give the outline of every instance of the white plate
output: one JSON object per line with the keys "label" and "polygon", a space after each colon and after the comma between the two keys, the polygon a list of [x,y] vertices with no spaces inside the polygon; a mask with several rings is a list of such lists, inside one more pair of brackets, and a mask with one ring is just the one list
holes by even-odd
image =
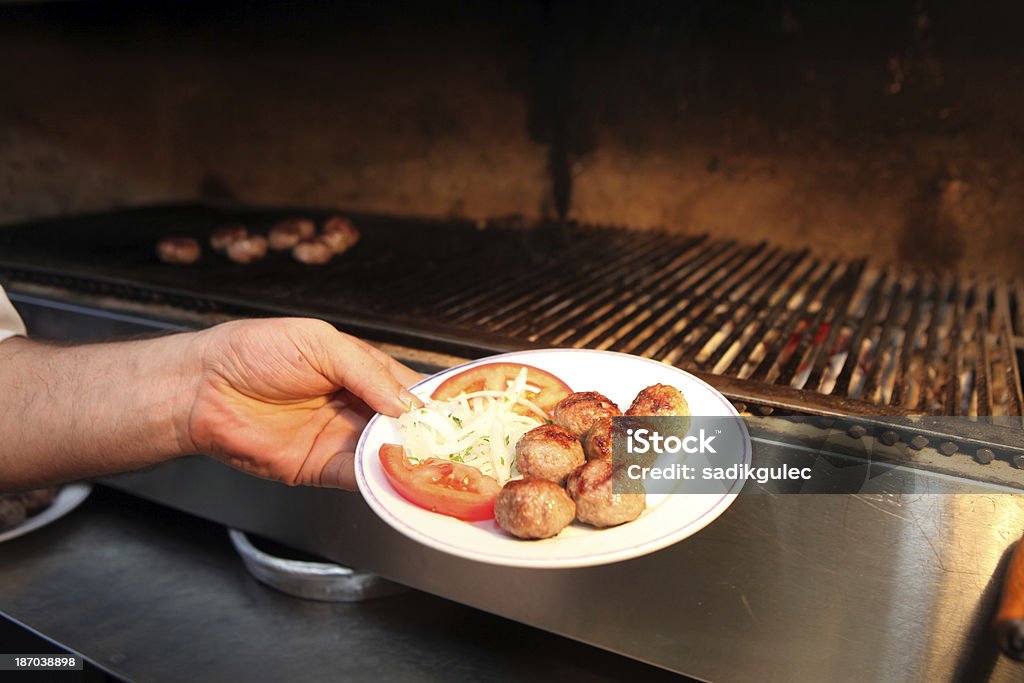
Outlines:
{"label": "white plate", "polygon": [[80,505],[88,496],[92,489],[92,485],[87,483],[73,483],[61,487],[52,503],[49,507],[30,517],[19,525],[4,532],[0,533],[0,542],[8,541],[28,533],[46,525],[67,514]]}
{"label": "white plate", "polygon": [[[470,523],[423,509],[402,498],[387,482],[377,454],[383,443],[402,443],[396,419],[378,415],[370,421],[357,446],[355,460],[358,487],[374,512],[399,532],[434,549],[476,561],[509,566],[537,568],[563,568],[607,564],[651,553],[688,537],[711,523],[734,501],[743,481],[726,482],[722,494],[647,494],[647,510],[636,520],[618,527],[599,530],[574,522],[556,537],[538,541],[519,540],[503,532],[493,520]],[[599,391],[625,409],[641,389],[660,382],[681,389],[694,416],[739,416],[729,401],[711,386],[688,373],[659,362],[625,354],[595,350],[555,349],[508,353],[474,361],[434,375],[411,388],[415,395],[426,399],[447,377],[471,367],[500,360],[528,364],[556,374],[576,391]],[[741,463],[750,463],[749,439],[745,440]]]}

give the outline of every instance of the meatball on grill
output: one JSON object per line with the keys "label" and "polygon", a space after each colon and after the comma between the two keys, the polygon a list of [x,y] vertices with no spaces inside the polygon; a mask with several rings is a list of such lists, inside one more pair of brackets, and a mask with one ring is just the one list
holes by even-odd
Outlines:
{"label": "meatball on grill", "polygon": [[321,265],[325,264],[331,260],[334,253],[330,246],[320,238],[313,238],[309,239],[305,239],[296,244],[292,250],[293,258],[308,265]]}
{"label": "meatball on grill", "polygon": [[311,238],[315,232],[315,224],[307,219],[295,218],[282,221],[275,225],[269,232],[269,242],[270,248],[279,251],[291,249],[305,239]]}
{"label": "meatball on grill", "polygon": [[562,484],[570,473],[585,461],[583,449],[578,439],[560,426],[552,424],[544,424],[533,429],[522,436],[516,445],[516,463],[519,470],[524,476],[548,480],[557,484]]}
{"label": "meatball on grill", "polygon": [[579,521],[599,528],[614,526],[635,520],[646,509],[646,496],[641,482],[628,477],[623,469],[614,467],[611,462],[604,460],[590,460],[568,476],[567,491],[576,504],[576,517]]}
{"label": "meatball on grill", "polygon": [[224,252],[231,243],[248,237],[248,231],[243,225],[231,225],[216,229],[211,235],[209,241],[212,249],[219,252]]}
{"label": "meatball on grill", "polygon": [[542,479],[526,478],[519,480],[508,481],[498,494],[494,510],[496,523],[507,532],[521,539],[541,539],[553,537],[571,523],[576,513],[576,505],[563,488],[552,482]]}
{"label": "meatball on grill", "polygon": [[360,234],[350,220],[342,216],[334,216],[326,221],[322,230],[321,237],[332,249],[337,254],[342,253],[355,245],[359,240]]}
{"label": "meatball on grill", "polygon": [[157,245],[157,256],[162,262],[175,265],[189,265],[198,261],[202,251],[198,242],[190,237],[171,236],[161,239]]}
{"label": "meatball on grill", "polygon": [[597,421],[605,417],[621,416],[621,412],[617,405],[600,393],[591,391],[573,393],[561,400],[554,408],[554,423],[562,427],[576,437],[582,437],[593,425]]}
{"label": "meatball on grill", "polygon": [[226,249],[226,253],[229,259],[237,263],[248,264],[259,260],[265,257],[268,246],[267,239],[260,235],[253,235],[231,242]]}

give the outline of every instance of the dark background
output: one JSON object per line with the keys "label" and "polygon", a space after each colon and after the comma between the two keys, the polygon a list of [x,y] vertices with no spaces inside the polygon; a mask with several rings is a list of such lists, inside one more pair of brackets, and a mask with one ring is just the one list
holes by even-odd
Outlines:
{"label": "dark background", "polygon": [[441,2],[294,3],[244,2],[93,2],[0,4],[0,222],[137,203],[200,198],[267,204],[295,204],[433,217],[542,219],[550,218],[714,234],[945,268],[1016,274],[1024,246],[1024,56],[1019,38],[1024,6],[1010,2],[584,2]]}

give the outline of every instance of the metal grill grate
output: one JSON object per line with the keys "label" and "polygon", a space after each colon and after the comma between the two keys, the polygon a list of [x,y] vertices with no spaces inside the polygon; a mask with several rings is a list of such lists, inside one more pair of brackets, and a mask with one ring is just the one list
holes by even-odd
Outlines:
{"label": "metal grill grate", "polygon": [[1023,404],[1019,366],[1024,330],[1024,287],[1018,282],[876,266],[862,260],[826,259],[812,253],[708,238],[601,227],[551,226],[539,230],[356,215],[365,237],[353,253],[322,268],[309,268],[279,254],[252,266],[236,266],[211,255],[189,268],[164,267],[152,257],[155,240],[168,233],[190,233],[202,239],[217,225],[241,222],[259,231],[292,211],[171,206],[57,220],[0,231],[0,271],[15,280],[32,280],[137,300],[211,311],[314,314],[383,340],[471,356],[531,346],[587,347],[639,354],[702,373],[735,399],[811,413],[997,415],[1020,427]]}
{"label": "metal grill grate", "polygon": [[[690,369],[896,407],[927,414],[1021,416],[1023,404],[1019,370],[1024,292],[1019,283],[870,266],[863,261],[822,260],[809,253],[695,237],[671,237],[659,234],[629,233],[629,240],[613,234],[602,252],[617,255],[611,260],[596,259],[585,273],[557,262],[525,269],[493,288],[467,287],[462,279],[411,280],[423,292],[413,314],[469,330],[481,330],[543,345],[585,347],[634,353]],[[569,240],[596,240],[588,231],[570,231]]]}

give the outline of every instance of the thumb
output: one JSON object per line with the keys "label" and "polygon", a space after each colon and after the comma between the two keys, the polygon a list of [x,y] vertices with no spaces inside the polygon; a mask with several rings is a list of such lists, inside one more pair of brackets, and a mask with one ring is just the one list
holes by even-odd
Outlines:
{"label": "thumb", "polygon": [[329,381],[357,396],[377,412],[394,417],[423,404],[397,380],[387,367],[348,336],[335,330],[318,354],[322,371]]}

